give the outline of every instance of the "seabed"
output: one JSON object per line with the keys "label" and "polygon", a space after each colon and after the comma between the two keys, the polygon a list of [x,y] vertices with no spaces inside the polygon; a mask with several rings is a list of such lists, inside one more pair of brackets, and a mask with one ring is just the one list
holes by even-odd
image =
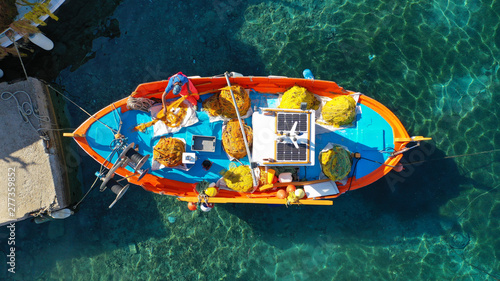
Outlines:
{"label": "seabed", "polygon": [[[18,223],[18,274],[7,275],[5,262],[7,229],[0,231],[0,279],[7,277],[21,280],[364,280],[500,280],[500,154],[496,150],[500,141],[500,49],[500,2],[487,0],[467,1],[310,1],[232,1],[190,1],[172,5],[157,1],[124,0],[119,3],[108,1],[101,11],[99,1],[86,3],[84,7],[66,6],[60,7],[60,25],[48,25],[44,32],[56,42],[53,57],[41,54],[31,62],[44,66],[51,79],[63,86],[76,102],[92,113],[127,95],[140,83],[165,79],[179,71],[191,75],[209,76],[234,71],[247,75],[283,75],[299,78],[304,69],[311,68],[316,78],[335,81],[344,88],[366,93],[391,109],[413,135],[432,136],[433,142],[409,153],[402,159],[405,163],[421,161],[426,163],[407,166],[401,174],[392,173],[370,186],[341,196],[330,207],[221,205],[207,213],[191,212],[174,198],[152,194],[132,187],[110,212],[107,207],[114,198],[111,194],[91,193],[77,214],[65,220],[36,225],[26,222]],[[95,161],[82,154],[80,163],[84,192],[91,186],[98,166]],[[68,105],[74,127],[88,117]],[[480,153],[486,151],[492,153],[429,161],[455,155]]]}

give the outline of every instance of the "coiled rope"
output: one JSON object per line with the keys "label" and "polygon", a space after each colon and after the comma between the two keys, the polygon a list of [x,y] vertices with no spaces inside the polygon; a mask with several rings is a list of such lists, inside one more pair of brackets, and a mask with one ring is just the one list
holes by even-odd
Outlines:
{"label": "coiled rope", "polygon": [[[40,116],[37,109],[34,105],[32,101],[31,96],[25,91],[20,90],[13,93],[11,92],[2,92],[1,96],[2,100],[7,101],[13,98],[16,103],[20,114],[25,123],[29,123],[32,128],[43,138],[45,138],[44,134],[39,131],[44,129],[41,128],[37,129],[34,125],[30,119],[30,116],[33,116],[41,122],[50,122],[50,118],[47,116]],[[21,103],[16,95],[20,95],[23,94],[27,97],[27,101]]]}
{"label": "coiled rope", "polygon": [[[99,122],[109,129],[115,134],[118,132],[107,125],[103,123],[103,122],[96,118],[85,110],[80,106],[73,101],[68,97],[53,87],[48,83],[45,81],[41,80],[44,84],[62,96],[73,104],[78,108],[88,115],[89,117],[93,118],[97,121]],[[26,69],[22,60],[21,57],[20,53],[18,49],[16,41],[14,39],[14,35],[9,30],[6,34],[7,36],[12,42],[17,52],[19,57],[20,63],[23,69],[25,76],[27,82],[29,78]],[[3,95],[2,93],[2,97],[3,99]]]}
{"label": "coiled rope", "polygon": [[127,107],[130,109],[135,110],[139,110],[145,112],[149,112],[149,110],[154,102],[154,101],[151,100],[146,98],[139,98],[129,97],[127,101]]}

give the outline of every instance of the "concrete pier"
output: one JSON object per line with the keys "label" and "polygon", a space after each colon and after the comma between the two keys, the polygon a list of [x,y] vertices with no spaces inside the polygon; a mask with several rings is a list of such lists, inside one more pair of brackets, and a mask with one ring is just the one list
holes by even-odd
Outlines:
{"label": "concrete pier", "polygon": [[60,137],[61,133],[57,131],[57,124],[51,100],[47,87],[40,81],[33,78],[12,84],[0,83],[0,226],[29,218],[38,213],[52,212],[66,207],[71,203],[68,180],[65,172]]}

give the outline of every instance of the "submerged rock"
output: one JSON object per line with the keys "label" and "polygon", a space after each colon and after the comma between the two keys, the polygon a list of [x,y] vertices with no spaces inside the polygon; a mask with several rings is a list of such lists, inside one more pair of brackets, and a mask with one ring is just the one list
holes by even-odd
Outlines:
{"label": "submerged rock", "polygon": [[131,243],[128,245],[129,251],[132,254],[136,254],[137,252],[137,248],[135,243]]}

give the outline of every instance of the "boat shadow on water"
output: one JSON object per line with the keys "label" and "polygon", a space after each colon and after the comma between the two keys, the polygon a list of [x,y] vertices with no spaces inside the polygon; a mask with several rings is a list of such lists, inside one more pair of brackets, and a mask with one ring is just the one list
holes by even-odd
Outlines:
{"label": "boat shadow on water", "polygon": [[[386,246],[395,244],[399,241],[425,236],[438,237],[446,233],[465,233],[458,221],[458,214],[467,206],[461,206],[455,211],[456,217],[443,217],[439,209],[458,196],[463,184],[472,184],[477,187],[487,189],[471,179],[462,176],[456,163],[450,159],[410,165],[409,162],[426,161],[432,159],[441,159],[446,157],[443,151],[433,148],[431,153],[424,148],[417,148],[403,158],[401,162],[406,163],[404,172],[398,173],[393,171],[370,186],[358,190],[350,191],[334,200],[334,206],[277,206],[258,205],[252,206],[230,205],[216,206],[227,210],[249,224],[267,243],[283,249],[291,247],[290,241],[297,243],[310,243],[314,245],[320,245],[324,243],[378,245]],[[421,157],[412,156],[417,154]]]}

